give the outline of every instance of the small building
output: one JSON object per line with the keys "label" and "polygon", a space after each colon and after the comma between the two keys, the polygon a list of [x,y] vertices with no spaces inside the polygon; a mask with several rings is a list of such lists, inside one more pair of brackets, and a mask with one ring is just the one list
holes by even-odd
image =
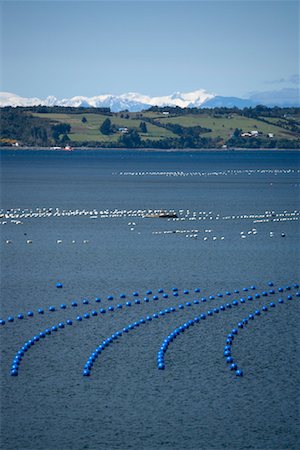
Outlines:
{"label": "small building", "polygon": [[117,129],[119,130],[118,131],[122,133],[128,133],[128,128],[126,127],[121,127]]}
{"label": "small building", "polygon": [[268,138],[273,138],[274,137],[274,133],[269,133],[267,134]]}
{"label": "small building", "polygon": [[163,111],[162,114],[165,115],[169,115],[169,111]]}

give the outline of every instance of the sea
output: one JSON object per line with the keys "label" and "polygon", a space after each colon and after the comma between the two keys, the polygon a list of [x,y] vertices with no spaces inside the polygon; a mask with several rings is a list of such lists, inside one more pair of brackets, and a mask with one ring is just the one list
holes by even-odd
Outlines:
{"label": "sea", "polygon": [[0,443],[3,450],[128,450],[299,449],[300,336],[299,329],[300,307],[299,247],[300,153],[295,151],[187,151],[82,150],[58,151],[16,149],[1,151],[1,186],[0,219],[1,241],[0,376],[1,388]]}

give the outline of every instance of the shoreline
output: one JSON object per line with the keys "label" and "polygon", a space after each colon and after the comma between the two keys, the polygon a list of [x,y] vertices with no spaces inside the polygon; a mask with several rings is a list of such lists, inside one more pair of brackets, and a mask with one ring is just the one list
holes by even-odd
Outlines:
{"label": "shoreline", "polygon": [[38,151],[44,152],[42,151],[62,152],[67,153],[79,151],[110,151],[114,152],[118,151],[125,152],[129,151],[144,152],[173,152],[171,153],[179,152],[183,153],[200,152],[216,152],[225,154],[231,152],[275,152],[296,152],[300,151],[300,148],[291,149],[277,148],[229,148],[225,149],[215,148],[192,148],[182,149],[176,148],[172,149],[156,148],[120,148],[114,147],[110,148],[102,147],[76,147],[69,150],[62,148],[60,149],[48,147],[32,147],[28,146],[20,147],[2,146],[0,150],[11,151],[25,151],[29,150]]}

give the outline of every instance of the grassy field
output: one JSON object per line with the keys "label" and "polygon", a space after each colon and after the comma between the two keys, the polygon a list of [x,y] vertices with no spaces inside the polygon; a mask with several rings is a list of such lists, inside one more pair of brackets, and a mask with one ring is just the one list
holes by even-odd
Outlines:
{"label": "grassy field", "polygon": [[[71,125],[71,132],[69,136],[71,140],[76,142],[87,141],[107,142],[109,141],[116,142],[122,134],[119,132],[108,136],[102,134],[99,130],[99,128],[107,117],[100,114],[63,114],[41,113],[33,113],[34,116],[42,118],[46,118],[55,122],[68,123]],[[144,117],[136,118],[136,114],[130,114],[128,119],[120,117],[120,114],[116,114],[112,116],[109,116],[111,123],[118,128],[123,127],[139,130],[139,126]],[[148,134],[140,133],[141,139],[150,139],[157,140],[169,137],[176,137],[173,132],[149,123],[147,123]],[[88,120],[84,124],[82,120],[83,116]]]}
{"label": "grassy field", "polygon": [[[225,141],[231,137],[236,127],[244,132],[255,130],[261,133],[259,134],[266,138],[268,133],[272,133],[276,139],[299,139],[300,136],[277,125],[279,122],[288,124],[288,119],[284,118],[268,118],[268,123],[258,119],[248,118],[236,113],[219,116],[207,113],[183,115],[172,115],[166,116],[161,113],[157,113],[152,111],[146,111],[141,113],[115,113],[110,116],[111,123],[118,128],[123,127],[137,130],[142,140],[150,139],[155,140],[170,138],[178,138],[178,136],[169,130],[160,126],[147,122],[147,119],[158,120],[161,125],[172,124],[178,124],[185,127],[201,126],[212,130],[211,132],[203,133],[202,136],[213,138],[221,138]],[[117,142],[122,133],[118,132],[108,136],[101,133],[99,128],[107,116],[100,114],[89,113],[81,114],[33,113],[34,116],[50,120],[54,123],[69,123],[71,127],[70,139],[74,142],[94,141],[99,143]],[[148,133],[141,133],[139,127],[142,120],[146,120]],[[84,123],[81,121],[84,116],[88,121]]]}
{"label": "grassy field", "polygon": [[236,128],[240,129],[244,132],[255,130],[261,132],[266,135],[269,133],[273,133],[278,138],[288,138],[292,139],[295,138],[292,133],[275,125],[268,124],[258,120],[248,118],[235,114],[227,118],[223,117],[219,118],[201,115],[182,116],[172,117],[165,117],[159,120],[162,123],[177,123],[183,126],[199,126],[211,129],[211,132],[203,134],[203,136],[217,137],[219,136],[224,139],[229,138]]}

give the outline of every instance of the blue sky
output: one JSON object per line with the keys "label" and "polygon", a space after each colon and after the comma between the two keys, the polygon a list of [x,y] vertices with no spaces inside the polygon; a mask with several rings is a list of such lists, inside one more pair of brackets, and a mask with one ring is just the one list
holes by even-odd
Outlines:
{"label": "blue sky", "polygon": [[12,92],[25,97],[54,95],[60,98],[78,95],[92,96],[107,93],[117,94],[134,91],[149,95],[163,95],[178,91],[187,92],[202,88],[220,95],[248,96],[252,91],[266,91],[298,87],[299,80],[299,2],[291,0],[187,1],[96,1],[25,1],[10,1],[1,1],[1,91]]}

